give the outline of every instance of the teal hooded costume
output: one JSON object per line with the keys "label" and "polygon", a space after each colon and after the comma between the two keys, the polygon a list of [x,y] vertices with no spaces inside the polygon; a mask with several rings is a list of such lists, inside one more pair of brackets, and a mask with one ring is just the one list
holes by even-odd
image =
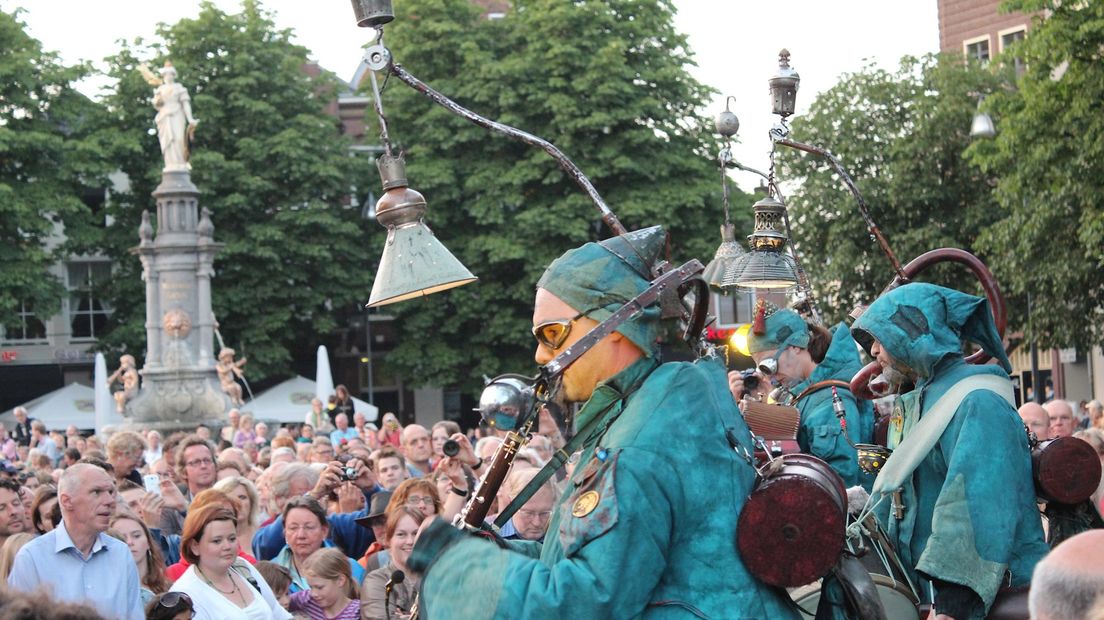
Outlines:
{"label": "teal hooded costume", "polygon": [[[1035,499],[1027,437],[1017,412],[1004,398],[984,388],[968,393],[933,446],[899,491],[904,514],[898,519],[887,501],[879,505],[878,517],[904,563],[922,579],[922,597],[933,583],[937,610],[960,619],[984,617],[1000,586],[1029,584],[1035,563],[1047,552]],[[869,351],[875,339],[894,358],[918,374],[915,390],[900,397],[905,429],[912,428],[951,387],[969,375],[993,375],[1007,379],[1008,362],[985,299],[926,283],[904,285],[877,299],[855,323],[851,330],[856,340]],[[1002,365],[966,365],[962,353],[963,341],[976,342]],[[910,440],[905,433],[902,446]]]}
{"label": "teal hooded costume", "polygon": [[[786,593],[757,582],[746,570],[735,546],[735,527],[742,507],[755,482],[750,433],[728,391],[725,370],[717,360],[661,364],[656,357],[660,320],[656,307],[635,316],[618,330],[645,351],[645,356],[598,386],[575,418],[576,430],[588,429],[580,461],[553,511],[544,542],[509,541],[505,549],[481,537],[473,537],[437,520],[421,534],[408,563],[423,574],[421,607],[424,618],[634,618],[638,617],[797,618]],[[632,233],[632,248],[623,237],[584,245],[555,260],[537,284],[578,310],[602,308],[590,316],[601,320],[649,285],[647,266],[661,248],[662,232],[659,228]]]}
{"label": "teal hooded costume", "polygon": [[[828,463],[841,477],[848,488],[862,483],[869,488],[869,482],[858,467],[856,450],[851,443],[870,443],[873,434],[874,414],[871,402],[856,399],[847,388],[837,387],[837,391],[844,403],[847,432],[846,438],[833,409],[831,386],[825,386],[805,395],[795,403],[801,414],[797,439],[802,452],[818,457]],[[838,380],[848,383],[862,367],[857,345],[846,327],[842,323],[834,328],[831,342],[823,360],[819,362],[808,378],[790,388],[795,395],[800,395],[808,387],[824,380]],[[752,353],[783,349],[791,345],[806,349],[811,338],[805,321],[794,310],[782,309],[765,318],[765,334],[748,333],[748,347]]]}

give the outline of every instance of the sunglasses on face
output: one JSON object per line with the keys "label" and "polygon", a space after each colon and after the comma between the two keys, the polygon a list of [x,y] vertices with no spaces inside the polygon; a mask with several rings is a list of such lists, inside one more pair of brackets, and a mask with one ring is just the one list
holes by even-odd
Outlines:
{"label": "sunglasses on face", "polygon": [[591,308],[591,309],[581,312],[572,318],[547,321],[533,327],[532,332],[538,343],[552,350],[560,348],[569,337],[574,324],[580,319],[588,315],[599,308]]}

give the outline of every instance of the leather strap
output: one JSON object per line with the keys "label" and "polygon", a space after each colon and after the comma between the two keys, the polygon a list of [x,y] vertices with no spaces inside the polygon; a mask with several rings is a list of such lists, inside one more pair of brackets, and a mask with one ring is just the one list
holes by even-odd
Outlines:
{"label": "leather strap", "polygon": [[821,389],[834,386],[850,390],[850,383],[841,380],[829,379],[811,384],[795,397],[793,401],[795,404],[803,398]]}

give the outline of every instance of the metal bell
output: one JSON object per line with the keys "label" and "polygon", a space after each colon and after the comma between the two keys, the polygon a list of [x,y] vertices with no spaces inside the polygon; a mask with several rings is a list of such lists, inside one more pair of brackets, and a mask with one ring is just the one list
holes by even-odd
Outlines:
{"label": "metal bell", "polygon": [[394,15],[392,5],[392,0],[352,0],[352,3],[358,27],[376,27],[381,26],[394,20]]}

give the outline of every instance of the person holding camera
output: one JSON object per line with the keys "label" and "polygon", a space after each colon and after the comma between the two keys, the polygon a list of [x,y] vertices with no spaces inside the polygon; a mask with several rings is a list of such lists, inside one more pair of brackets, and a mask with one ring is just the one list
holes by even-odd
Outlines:
{"label": "person holding camera", "polygon": [[[872,442],[874,417],[871,402],[856,399],[849,390],[849,381],[862,367],[857,346],[846,326],[841,323],[830,332],[821,326],[807,323],[795,310],[773,308],[761,299],[757,305],[752,329],[748,336],[748,348],[759,372],[776,381],[794,397],[791,404],[800,410],[800,423],[797,438],[801,451],[824,460],[840,475],[847,487],[873,482],[863,478],[858,466],[856,444]],[[839,394],[845,414],[840,418],[833,406],[833,394]]]}
{"label": "person holding camera", "polygon": [[[334,460],[328,463],[306,495],[318,502],[327,500],[336,489],[346,482],[351,482],[366,500],[381,490],[374,473],[361,459],[354,457],[344,462]],[[367,502],[359,502],[361,509],[352,512],[327,514],[323,513],[327,526],[329,539],[350,557],[361,557],[375,538],[371,530],[357,525],[356,520],[368,515]],[[259,529],[253,539],[254,556],[261,560],[272,560],[286,545],[284,518],[282,514],[271,523]]]}

